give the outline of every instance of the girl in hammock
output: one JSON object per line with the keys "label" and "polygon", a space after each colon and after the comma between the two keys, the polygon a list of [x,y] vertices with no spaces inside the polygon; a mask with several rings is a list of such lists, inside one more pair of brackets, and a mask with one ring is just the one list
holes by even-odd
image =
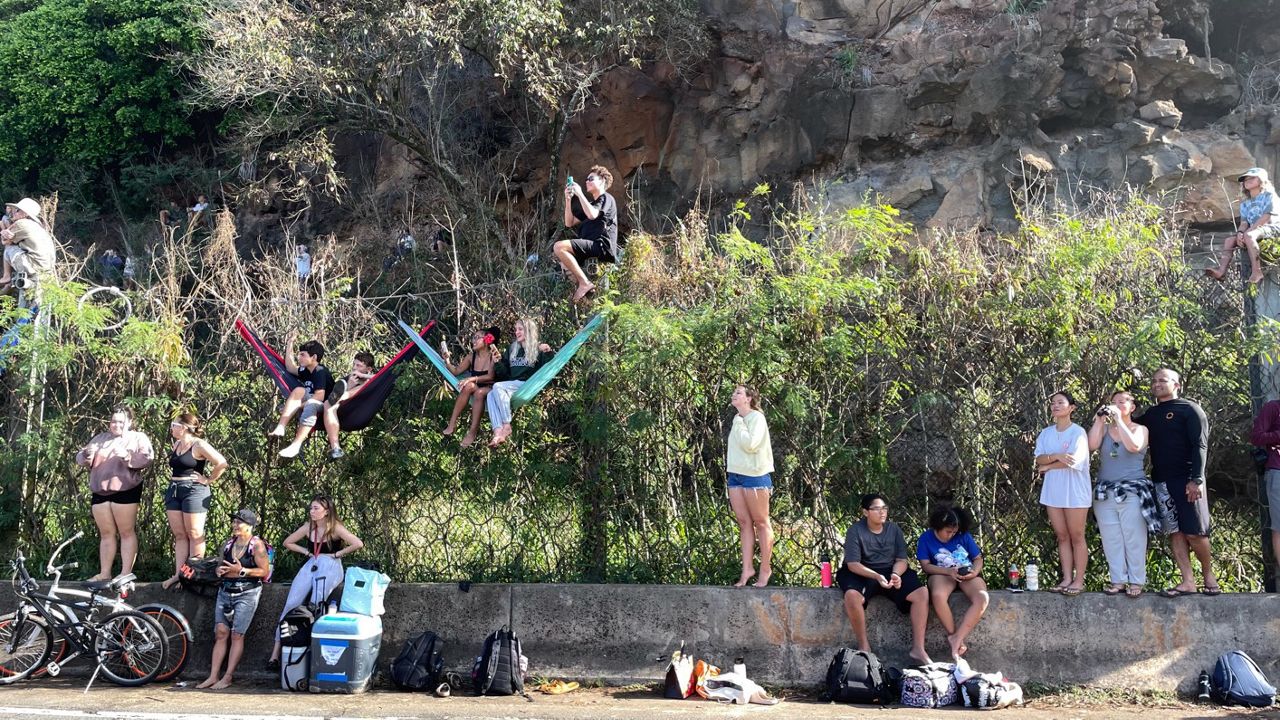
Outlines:
{"label": "girl in hammock", "polygon": [[490,447],[496,447],[506,440],[512,432],[512,418],[511,399],[528,378],[554,356],[552,348],[545,343],[538,343],[538,324],[532,317],[516,320],[513,331],[515,339],[510,346],[506,359],[509,370],[508,379],[494,384],[487,396],[486,403],[493,433]]}
{"label": "girl in hammock", "polygon": [[470,375],[459,383],[458,396],[449,421],[441,433],[447,437],[453,434],[462,411],[468,402],[473,403],[469,430],[460,443],[464,447],[468,447],[475,441],[482,411],[496,376],[496,368],[499,357],[494,346],[500,337],[500,329],[495,326],[474,333],[472,337],[472,351],[456,366],[452,364],[451,357],[446,348],[443,358],[449,371],[456,375],[468,370]]}

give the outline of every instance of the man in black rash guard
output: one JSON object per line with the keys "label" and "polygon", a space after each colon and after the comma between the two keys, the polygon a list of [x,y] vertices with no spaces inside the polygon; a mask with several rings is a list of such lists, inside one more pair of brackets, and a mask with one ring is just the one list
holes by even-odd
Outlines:
{"label": "man in black rash guard", "polygon": [[1181,386],[1179,374],[1171,369],[1159,369],[1152,378],[1152,391],[1157,403],[1133,421],[1148,427],[1153,480],[1164,532],[1171,535],[1171,547],[1181,575],[1181,583],[1160,593],[1166,597],[1176,597],[1197,592],[1190,555],[1193,550],[1200,563],[1204,578],[1203,595],[1218,595],[1221,591],[1212,570],[1209,537],[1211,527],[1205,483],[1205,467],[1209,427],[1206,417],[1199,404],[1179,397]]}

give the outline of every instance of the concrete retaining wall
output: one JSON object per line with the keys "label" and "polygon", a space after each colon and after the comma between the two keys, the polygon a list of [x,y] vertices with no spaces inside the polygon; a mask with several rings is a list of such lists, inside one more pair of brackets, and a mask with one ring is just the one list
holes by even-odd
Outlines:
{"label": "concrete retaining wall", "polygon": [[[672,585],[472,585],[467,593],[452,584],[393,584],[388,593],[381,661],[393,659],[406,638],[429,628],[444,638],[446,665],[466,673],[484,635],[504,625],[513,625],[522,641],[533,675],[625,682],[660,679],[669,655],[684,639],[687,651],[727,667],[737,655],[745,657],[751,675],[764,683],[786,686],[818,685],[836,648],[852,642],[852,634],[835,590],[792,588],[764,590]],[[987,616],[969,640],[968,660],[977,670],[1000,671],[1019,681],[1190,691],[1200,668],[1211,668],[1218,654],[1234,648],[1247,651],[1273,679],[1280,677],[1280,595],[1163,598],[1148,594],[1137,600],[1090,593],[1072,599],[1044,592],[1017,594],[995,591]],[[156,601],[175,605],[187,615],[197,633],[197,645],[186,678],[207,674],[212,634],[212,600],[178,592],[165,592],[153,584],[140,586],[131,599],[135,604]],[[868,611],[873,649],[890,665],[905,665],[910,632],[906,619],[887,601],[875,600]],[[270,652],[273,630],[288,588],[275,583],[267,587],[247,643],[243,670],[258,675]],[[928,648],[935,659],[945,659],[945,634],[931,617]],[[0,608],[12,608],[13,600],[7,584],[0,593]],[[952,599],[957,619],[965,606],[959,596]]]}

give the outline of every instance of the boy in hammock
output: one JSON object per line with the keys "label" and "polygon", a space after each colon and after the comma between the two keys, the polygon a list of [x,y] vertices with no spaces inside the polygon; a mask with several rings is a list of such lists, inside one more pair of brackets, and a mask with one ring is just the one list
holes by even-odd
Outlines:
{"label": "boy in hammock", "polygon": [[297,377],[301,385],[291,391],[283,407],[276,427],[267,434],[273,437],[284,437],[288,421],[301,409],[294,441],[278,453],[283,458],[294,458],[299,454],[303,442],[315,426],[325,407],[325,400],[333,394],[334,380],[329,370],[320,363],[326,350],[319,342],[314,340],[304,343],[295,355],[294,348],[297,331],[291,331],[287,337],[284,358],[287,372]]}
{"label": "boy in hammock", "polygon": [[338,459],[345,455],[339,444],[339,419],[337,413],[339,405],[345,400],[355,394],[374,374],[374,358],[369,352],[358,352],[353,359],[352,369],[348,375],[335,383],[331,397],[335,400],[325,402],[324,423],[330,450],[330,459]]}

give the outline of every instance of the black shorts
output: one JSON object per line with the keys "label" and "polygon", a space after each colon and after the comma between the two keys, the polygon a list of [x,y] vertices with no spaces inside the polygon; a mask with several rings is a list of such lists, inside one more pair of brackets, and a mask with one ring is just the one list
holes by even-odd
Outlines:
{"label": "black shorts", "polygon": [[[855,574],[846,567],[841,567],[837,573],[837,583],[843,592],[857,592],[863,595],[865,603],[878,595],[883,596],[893,601],[902,614],[909,614],[911,603],[907,598],[913,592],[922,587],[915,570],[908,569],[901,573],[901,587],[896,589],[885,589],[874,579]],[[886,568],[881,573],[888,579],[892,568]]]}
{"label": "black shorts", "polygon": [[610,254],[606,240],[602,239],[592,239],[574,238],[569,241],[575,258],[580,261],[590,258],[597,258],[607,262],[613,262],[613,258]]}
{"label": "black shorts", "polygon": [[105,503],[128,504],[136,504],[140,502],[142,495],[142,488],[140,484],[133,488],[114,493],[100,494],[92,492],[91,505],[96,505]]}

